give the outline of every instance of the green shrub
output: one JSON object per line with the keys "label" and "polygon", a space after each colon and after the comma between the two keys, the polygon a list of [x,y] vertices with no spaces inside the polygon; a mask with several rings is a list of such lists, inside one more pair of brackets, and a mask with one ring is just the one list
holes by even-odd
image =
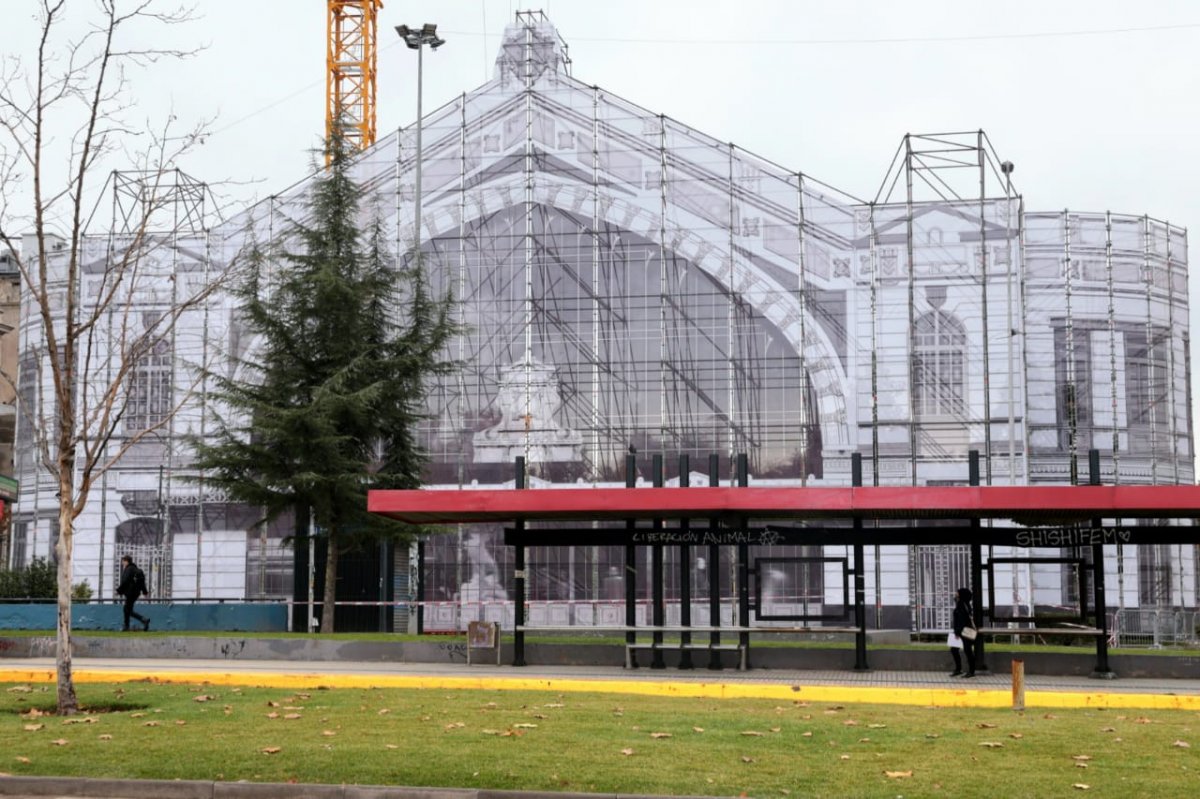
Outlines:
{"label": "green shrub", "polygon": [[0,598],[19,599],[54,599],[57,595],[57,582],[56,565],[43,558],[34,558],[25,568],[0,572]]}

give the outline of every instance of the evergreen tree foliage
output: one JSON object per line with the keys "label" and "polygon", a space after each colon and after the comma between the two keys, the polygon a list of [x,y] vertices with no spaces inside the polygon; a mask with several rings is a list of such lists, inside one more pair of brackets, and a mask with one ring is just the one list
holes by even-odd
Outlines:
{"label": "evergreen tree foliage", "polygon": [[[348,173],[348,152],[335,135],[328,167],[314,178],[307,201],[307,220],[297,222],[277,254],[255,252],[238,291],[245,323],[259,344],[239,365],[237,380],[217,375],[218,397],[231,411],[218,421],[215,439],[195,441],[196,463],[206,485],[224,489],[232,499],[262,508],[267,520],[294,508],[299,529],[309,514],[328,544],[324,608],[332,609],[338,551],[380,536],[407,538],[407,527],[367,514],[366,491],[373,488],[417,488],[424,458],[414,434],[423,411],[427,379],[455,367],[444,356],[446,342],[456,332],[450,295],[433,296],[419,256],[406,266],[393,268],[377,213],[366,226],[359,225],[364,193]],[[322,633],[333,630],[333,612],[322,612]]]}

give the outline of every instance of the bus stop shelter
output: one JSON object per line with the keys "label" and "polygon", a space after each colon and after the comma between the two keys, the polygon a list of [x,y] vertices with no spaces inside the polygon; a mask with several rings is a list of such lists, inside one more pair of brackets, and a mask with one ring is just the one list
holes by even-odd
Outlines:
{"label": "bus stop shelter", "polygon": [[[969,486],[861,486],[861,460],[854,456],[852,487],[750,487],[743,455],[736,460],[736,486],[663,487],[661,455],[654,458],[654,486],[634,487],[632,456],[626,488],[555,487],[535,490],[524,488],[524,463],[518,458],[516,489],[371,491],[368,511],[413,524],[506,522],[506,543],[514,547],[514,667],[524,664],[525,551],[528,546],[624,544],[627,573],[636,568],[635,547],[651,548],[652,625],[636,625],[634,581],[626,579],[626,625],[627,665],[636,666],[635,649],[651,649],[654,669],[663,667],[664,632],[681,633],[682,667],[690,667],[690,649],[708,649],[711,668],[719,668],[719,649],[737,648],[743,668],[749,666],[749,634],[779,628],[751,627],[750,608],[761,606],[750,597],[750,546],[767,544],[846,545],[853,557],[814,559],[839,562],[845,575],[844,631],[855,633],[855,669],[867,669],[864,546],[970,544],[975,623],[980,630],[979,662],[986,664],[982,641],[990,634],[1057,633],[1094,636],[1096,645],[1095,677],[1110,677],[1105,588],[1105,545],[1200,543],[1200,486],[1099,485],[1099,456],[1090,452],[1091,485],[978,486],[978,457],[972,452]],[[994,596],[984,603],[983,573],[998,564],[1018,562],[1071,563],[1090,578],[1090,595],[1082,584],[1076,623],[1064,629],[1037,628],[1037,618],[1003,618],[1004,623],[1033,623],[1034,628],[989,627],[985,620],[995,624]],[[736,547],[738,623],[725,628],[691,626],[686,568],[680,576],[683,593],[681,625],[669,628],[664,624],[663,547]],[[1044,558],[983,558],[983,546],[1066,549],[1076,554]],[[793,616],[795,631],[828,630],[828,616]],[[738,644],[722,643],[721,632],[738,635]],[[638,643],[638,632],[653,635],[650,643]],[[526,527],[529,522],[553,522],[553,526]],[[595,522],[623,523],[598,527]],[[679,474],[687,475],[685,458]]]}

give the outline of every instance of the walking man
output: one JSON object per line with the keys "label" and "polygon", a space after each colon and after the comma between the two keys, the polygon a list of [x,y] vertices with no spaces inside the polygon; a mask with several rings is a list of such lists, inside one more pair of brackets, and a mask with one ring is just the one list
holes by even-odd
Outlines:
{"label": "walking man", "polygon": [[128,631],[131,617],[136,619],[142,623],[144,631],[148,631],[150,624],[150,619],[135,612],[134,607],[137,600],[144,595],[149,596],[144,573],[134,562],[128,554],[121,558],[122,568],[117,593],[124,597],[124,631]]}

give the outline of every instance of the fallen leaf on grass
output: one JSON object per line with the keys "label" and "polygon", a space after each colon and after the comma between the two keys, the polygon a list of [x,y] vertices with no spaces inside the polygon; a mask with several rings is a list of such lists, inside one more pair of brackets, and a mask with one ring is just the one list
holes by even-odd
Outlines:
{"label": "fallen leaf on grass", "polygon": [[985,741],[980,743],[979,746],[987,748],[1003,748],[1004,744],[1000,742]]}
{"label": "fallen leaf on grass", "polygon": [[810,731],[806,731],[801,734],[801,737],[805,737],[808,738],[812,737],[813,733]]}
{"label": "fallen leaf on grass", "polygon": [[280,717],[280,714],[276,712],[271,712],[267,714],[266,713],[266,717],[270,719],[276,719]]}
{"label": "fallen leaf on grass", "polygon": [[97,723],[98,719],[90,716],[83,717],[72,717],[63,720],[62,724],[66,725],[77,724],[90,724]]}
{"label": "fallen leaf on grass", "polygon": [[889,778],[895,779],[902,778],[910,778],[913,774],[913,770],[901,771],[885,771],[885,775]]}
{"label": "fallen leaf on grass", "polygon": [[748,730],[750,731],[742,731],[741,734],[742,736],[753,737],[762,737],[764,734],[758,731]]}
{"label": "fallen leaf on grass", "polygon": [[1076,783],[1072,785],[1073,788],[1081,790],[1086,790],[1090,789],[1090,785],[1081,783]]}
{"label": "fallen leaf on grass", "polygon": [[530,717],[540,720],[546,720],[549,718],[546,714],[535,713]]}
{"label": "fallen leaf on grass", "polygon": [[335,731],[326,729],[321,732],[322,736],[329,737],[335,736],[338,733]]}
{"label": "fallen leaf on grass", "polygon": [[33,690],[30,686],[26,685],[18,685],[9,688],[6,692],[13,693],[29,693]]}
{"label": "fallen leaf on grass", "polygon": [[846,761],[850,760],[850,756],[845,754],[842,754],[839,759],[845,761]]}
{"label": "fallen leaf on grass", "polygon": [[539,725],[531,723],[516,723],[510,726],[515,729],[537,729]]}
{"label": "fallen leaf on grass", "polygon": [[193,698],[194,703],[195,702],[201,703],[209,701],[214,699],[215,697],[208,695],[199,695]]}
{"label": "fallen leaf on grass", "polygon": [[185,726],[187,722],[184,720],[176,720],[175,723],[178,726]]}
{"label": "fallen leaf on grass", "polygon": [[885,724],[868,724],[869,729],[883,729],[888,726]]}
{"label": "fallen leaf on grass", "polygon": [[98,736],[99,740],[103,741],[107,741],[112,740],[113,736],[110,734],[102,734]]}
{"label": "fallen leaf on grass", "polygon": [[31,762],[30,758],[23,756],[17,756],[15,759],[16,761],[24,764],[28,764]]}
{"label": "fallen leaf on grass", "polygon": [[1190,743],[1180,740],[1175,740],[1172,745],[1178,748],[1190,748]]}
{"label": "fallen leaf on grass", "polygon": [[145,716],[146,714],[142,712],[136,712],[130,714],[130,718],[141,718]]}
{"label": "fallen leaf on grass", "polygon": [[1052,720],[1059,718],[1054,714],[1048,713],[1043,715],[1043,719]]}
{"label": "fallen leaf on grass", "polygon": [[25,718],[34,719],[40,717],[44,715],[39,709],[35,708],[31,708],[26,712],[19,714]]}
{"label": "fallen leaf on grass", "polygon": [[1073,760],[1082,762],[1083,761],[1089,761],[1093,759],[1091,756],[1084,754],[1080,755],[1071,756]]}
{"label": "fallen leaf on grass", "polygon": [[523,730],[515,729],[509,729],[501,733],[501,737],[520,737],[525,734]]}
{"label": "fallen leaf on grass", "polygon": [[704,728],[696,726],[692,728],[694,733],[702,733],[705,731]]}
{"label": "fallen leaf on grass", "polygon": [[385,748],[390,750],[394,750],[399,748],[398,745],[392,744],[387,744],[386,743]]}
{"label": "fallen leaf on grass", "polygon": [[542,706],[548,708],[561,708],[565,707],[565,703],[549,703]]}
{"label": "fallen leaf on grass", "polygon": [[858,740],[859,743],[865,743],[870,742],[871,739],[868,737],[864,737],[859,739]]}
{"label": "fallen leaf on grass", "polygon": [[68,740],[59,738],[61,739],[54,739],[51,743],[56,746],[65,746],[69,744]]}
{"label": "fallen leaf on grass", "polygon": [[851,719],[846,720],[843,723],[844,726],[858,726],[858,721]]}
{"label": "fallen leaf on grass", "polygon": [[465,727],[465,723],[461,722],[453,722],[445,725],[444,730],[449,731]]}
{"label": "fallen leaf on grass", "polygon": [[631,748],[624,748],[620,750],[621,754],[625,756],[631,756],[634,754],[634,750]]}
{"label": "fallen leaf on grass", "polygon": [[662,732],[654,732],[649,734],[652,739],[664,739],[671,738],[674,736],[670,733]]}
{"label": "fallen leaf on grass", "polygon": [[284,719],[289,720],[294,720],[302,718],[301,713],[288,713],[283,716]]}
{"label": "fallen leaf on grass", "polygon": [[1023,734],[1014,732],[1009,734],[1009,737],[1013,739],[1021,739],[1023,738]]}
{"label": "fallen leaf on grass", "polygon": [[741,761],[748,764],[756,762],[754,758],[747,756],[741,756]]}
{"label": "fallen leaf on grass", "polygon": [[268,700],[266,704],[267,704],[268,707],[279,707],[280,703],[273,701]]}
{"label": "fallen leaf on grass", "polygon": [[935,733],[927,733],[926,735],[925,733],[925,738],[930,739],[936,739],[940,737],[940,735]]}
{"label": "fallen leaf on grass", "polygon": [[385,715],[391,712],[389,708],[381,708],[377,713],[377,715]]}
{"label": "fallen leaf on grass", "polygon": [[997,725],[992,723],[982,722],[975,725],[981,729],[993,729],[997,727]]}
{"label": "fallen leaf on grass", "polygon": [[481,729],[479,733],[486,735],[499,735],[501,731],[493,729]]}
{"label": "fallen leaf on grass", "polygon": [[22,728],[26,731],[33,732],[43,729],[45,725],[41,723],[35,724],[27,724]]}
{"label": "fallen leaf on grass", "polygon": [[265,747],[260,751],[264,754],[270,755],[278,753],[281,751],[281,747],[275,746]]}
{"label": "fallen leaf on grass", "polygon": [[1089,767],[1089,764],[1085,762],[1077,762],[1073,765],[1078,768],[1085,768],[1085,769]]}
{"label": "fallen leaf on grass", "polygon": [[1113,727],[1105,727],[1100,730],[1103,732],[1114,732],[1117,730]]}
{"label": "fallen leaf on grass", "polygon": [[155,727],[160,726],[160,722],[152,720],[145,722],[143,726],[150,727]]}
{"label": "fallen leaf on grass", "polygon": [[772,733],[777,733],[781,732],[782,727],[773,727],[768,730]]}

